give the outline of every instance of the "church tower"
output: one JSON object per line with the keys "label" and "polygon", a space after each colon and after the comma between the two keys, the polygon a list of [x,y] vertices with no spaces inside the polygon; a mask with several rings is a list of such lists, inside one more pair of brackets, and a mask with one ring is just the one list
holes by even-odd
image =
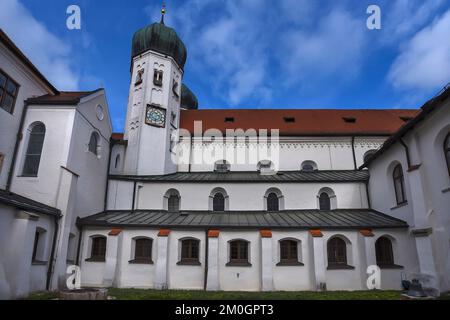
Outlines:
{"label": "church tower", "polygon": [[125,138],[128,142],[125,159],[124,174],[135,175],[159,175],[175,173],[177,169],[177,165],[172,158],[174,144],[172,135],[179,128],[180,110],[182,95],[182,84],[183,70],[187,56],[187,49],[175,31],[164,24],[165,10],[163,6],[161,22],[152,24],[137,31],[133,36],[132,45],[131,80],[129,94],[127,115],[125,131]]}

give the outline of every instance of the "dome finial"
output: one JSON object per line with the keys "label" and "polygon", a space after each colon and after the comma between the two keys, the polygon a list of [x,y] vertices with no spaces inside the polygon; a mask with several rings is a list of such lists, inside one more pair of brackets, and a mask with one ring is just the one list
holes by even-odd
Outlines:
{"label": "dome finial", "polygon": [[161,22],[159,23],[164,24],[164,16],[166,12],[166,6],[165,1],[162,2],[161,15]]}

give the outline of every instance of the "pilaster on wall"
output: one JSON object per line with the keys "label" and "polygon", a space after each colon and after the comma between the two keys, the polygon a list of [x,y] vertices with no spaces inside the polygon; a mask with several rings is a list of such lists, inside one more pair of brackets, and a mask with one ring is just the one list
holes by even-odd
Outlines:
{"label": "pilaster on wall", "polygon": [[169,238],[170,230],[165,229],[161,229],[158,234],[157,243],[158,248],[157,253],[157,257],[155,271],[155,289],[163,290],[168,288],[167,273],[169,252],[168,251],[168,242]]}
{"label": "pilaster on wall", "polygon": [[325,269],[326,271],[325,255],[323,235],[320,230],[310,230],[310,234],[312,238],[313,246],[314,275],[315,287],[316,291],[321,291],[326,290],[326,276]]}
{"label": "pilaster on wall", "polygon": [[361,283],[363,289],[367,287],[366,279],[368,278],[366,273],[368,266],[377,265],[376,261],[375,240],[372,230],[368,229],[364,229],[359,231],[359,238],[361,239],[360,243],[362,248],[363,255],[360,260],[361,266],[360,271],[361,269]]}
{"label": "pilaster on wall", "polygon": [[105,260],[105,268],[103,280],[103,285],[109,287],[113,286],[116,278],[116,273],[118,262],[120,259],[119,249],[119,245],[122,241],[123,236],[122,229],[116,228],[111,230],[108,234],[107,241],[106,255]]}
{"label": "pilaster on wall", "polygon": [[211,291],[215,291],[220,290],[219,275],[219,256],[218,252],[219,248],[219,238],[220,230],[208,230],[208,239],[205,241],[209,241],[208,246],[208,264],[207,281],[206,290]]}
{"label": "pilaster on wall", "polygon": [[260,230],[261,238],[261,277],[262,275],[261,284],[261,291],[273,291],[273,268],[272,245],[272,232],[269,230]]}
{"label": "pilaster on wall", "polygon": [[415,238],[417,252],[418,256],[419,264],[419,273],[430,276],[432,278],[430,286],[438,291],[439,291],[439,287],[438,278],[433,252],[432,244],[430,236],[433,229],[430,228],[426,229],[416,229],[412,230],[412,234]]}

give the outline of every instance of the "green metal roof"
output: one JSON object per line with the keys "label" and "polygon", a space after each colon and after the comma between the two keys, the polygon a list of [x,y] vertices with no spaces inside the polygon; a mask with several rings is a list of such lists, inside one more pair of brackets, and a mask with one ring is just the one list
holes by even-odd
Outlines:
{"label": "green metal roof", "polygon": [[134,34],[132,42],[132,58],[145,52],[150,50],[172,57],[177,63],[183,70],[187,57],[187,51],[185,46],[181,39],[178,36],[174,29],[166,26],[162,23],[154,23],[152,24],[140,29]]}
{"label": "green metal roof", "polygon": [[184,84],[182,84],[181,93],[181,108],[192,110],[194,110],[198,109],[198,102],[197,98],[191,90]]}

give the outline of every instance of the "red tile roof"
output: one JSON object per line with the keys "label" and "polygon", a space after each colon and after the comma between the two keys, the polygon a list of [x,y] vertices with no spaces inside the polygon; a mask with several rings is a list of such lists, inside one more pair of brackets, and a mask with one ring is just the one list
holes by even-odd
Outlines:
{"label": "red tile roof", "polygon": [[72,91],[70,92],[66,91],[62,91],[55,95],[45,95],[37,97],[27,99],[26,103],[37,105],[35,104],[42,105],[75,105],[79,103],[81,99],[94,93],[102,89],[101,88],[93,91]]}
{"label": "red tile roof", "polygon": [[323,136],[380,135],[393,135],[405,122],[404,118],[414,118],[419,110],[403,109],[363,110],[359,109],[344,110],[328,109],[204,109],[202,110],[181,110],[180,127],[188,130],[193,134],[194,121],[202,121],[202,129],[203,133],[208,129],[213,128],[220,129],[224,134],[226,129],[268,129],[270,135],[270,129],[279,129],[280,136]]}

